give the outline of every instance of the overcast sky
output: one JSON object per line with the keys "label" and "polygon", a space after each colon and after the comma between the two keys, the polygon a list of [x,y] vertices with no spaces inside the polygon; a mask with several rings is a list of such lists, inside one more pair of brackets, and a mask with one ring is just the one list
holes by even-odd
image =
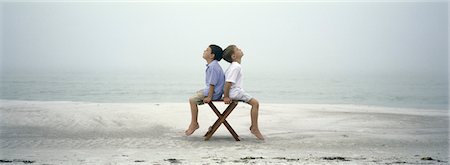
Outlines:
{"label": "overcast sky", "polygon": [[[2,70],[118,70],[171,71],[192,72],[204,69],[205,62],[201,57],[204,49],[210,44],[218,44],[224,48],[230,44],[235,44],[243,50],[244,54],[242,65],[251,73],[362,73],[416,73],[448,75],[448,2],[419,3],[365,2],[323,2],[236,2],[232,3],[218,2],[152,2],[142,3],[106,2],[90,3],[86,2],[46,3],[2,3],[1,9],[2,47],[1,58]],[[224,61],[220,61],[225,68],[229,65]]]}

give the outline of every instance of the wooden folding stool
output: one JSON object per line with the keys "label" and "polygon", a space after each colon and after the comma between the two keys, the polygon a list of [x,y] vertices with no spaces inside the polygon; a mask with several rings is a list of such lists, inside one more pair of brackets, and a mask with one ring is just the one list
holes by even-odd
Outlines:
{"label": "wooden folding stool", "polygon": [[218,117],[218,118],[214,124],[210,127],[209,128],[208,132],[204,135],[205,139],[205,140],[209,140],[222,123],[223,123],[232,135],[236,141],[240,141],[239,137],[234,130],[226,120],[226,119],[238,104],[238,101],[232,101],[226,109],[221,114],[220,112],[213,103],[214,102],[223,102],[223,100],[220,100],[216,101],[212,101],[208,103],[208,104],[214,112]]}

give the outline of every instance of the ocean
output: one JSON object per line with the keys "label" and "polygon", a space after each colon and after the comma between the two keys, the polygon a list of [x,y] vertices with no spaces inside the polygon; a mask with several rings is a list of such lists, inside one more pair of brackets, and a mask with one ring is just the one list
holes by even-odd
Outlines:
{"label": "ocean", "polygon": [[[307,104],[346,104],[378,106],[435,109],[448,110],[448,78],[429,75],[381,75],[376,76],[364,75],[328,75],[295,73],[259,74],[252,73],[244,76],[244,89],[262,103]],[[204,73],[190,72],[186,73],[180,72],[167,73],[154,71],[146,72],[69,72],[65,71],[43,72],[39,71],[29,72],[7,72],[3,71],[1,75],[1,94],[0,99],[5,100],[65,101],[98,102],[129,103],[139,103],[146,102],[150,103],[167,102],[187,102],[189,97],[204,86]]]}

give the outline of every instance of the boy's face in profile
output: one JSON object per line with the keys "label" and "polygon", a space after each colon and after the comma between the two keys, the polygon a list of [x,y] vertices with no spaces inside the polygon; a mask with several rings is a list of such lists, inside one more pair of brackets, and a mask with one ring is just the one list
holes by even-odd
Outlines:
{"label": "boy's face in profile", "polygon": [[237,59],[241,59],[243,56],[243,51],[242,53],[241,49],[239,49],[236,45],[234,48],[234,54],[231,56],[235,56],[232,58]]}
{"label": "boy's face in profile", "polygon": [[206,59],[210,59],[214,58],[214,55],[212,54],[212,50],[209,46],[204,50],[203,55],[203,57],[206,61]]}

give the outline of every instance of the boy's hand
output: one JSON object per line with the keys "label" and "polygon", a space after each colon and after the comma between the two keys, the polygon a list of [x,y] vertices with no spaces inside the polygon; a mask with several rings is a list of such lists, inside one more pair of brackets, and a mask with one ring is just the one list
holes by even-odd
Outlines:
{"label": "boy's hand", "polygon": [[225,104],[229,104],[233,101],[228,97],[224,97],[224,99],[223,99]]}
{"label": "boy's hand", "polygon": [[204,103],[208,103],[211,102],[212,98],[210,97],[205,97],[203,100]]}

